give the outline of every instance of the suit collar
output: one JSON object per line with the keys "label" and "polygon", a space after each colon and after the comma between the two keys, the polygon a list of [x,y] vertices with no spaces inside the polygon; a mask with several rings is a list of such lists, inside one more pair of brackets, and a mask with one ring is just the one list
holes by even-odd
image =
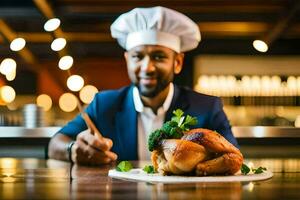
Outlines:
{"label": "suit collar", "polygon": [[[140,94],[137,87],[135,85],[133,88],[133,100],[135,108],[136,111],[140,113],[144,112],[145,106],[144,106],[140,96]],[[174,85],[171,81],[169,89],[168,94],[162,106],[161,107],[164,111],[165,112],[169,109],[174,95]]]}

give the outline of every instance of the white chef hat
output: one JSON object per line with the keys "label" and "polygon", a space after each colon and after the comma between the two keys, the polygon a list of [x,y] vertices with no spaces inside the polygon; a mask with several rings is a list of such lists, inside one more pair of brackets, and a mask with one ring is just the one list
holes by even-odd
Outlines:
{"label": "white chef hat", "polygon": [[111,26],[111,31],[112,37],[117,39],[118,43],[125,49],[128,50],[136,46],[143,45],[159,45],[167,47],[177,52],[183,52],[191,50],[197,47],[201,39],[200,32],[198,25],[189,18],[181,13],[164,7],[154,7],[150,8],[136,8],[119,16]]}

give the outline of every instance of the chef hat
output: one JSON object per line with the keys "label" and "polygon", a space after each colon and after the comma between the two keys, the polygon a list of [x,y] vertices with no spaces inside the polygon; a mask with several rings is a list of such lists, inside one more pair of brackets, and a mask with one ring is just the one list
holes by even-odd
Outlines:
{"label": "chef hat", "polygon": [[183,52],[191,50],[197,47],[201,39],[199,28],[196,23],[186,16],[176,11],[163,7],[154,7],[150,8],[136,8],[119,16],[111,26],[111,31],[112,37],[117,39],[118,43],[125,49],[128,50],[136,46],[143,45],[159,45],[167,47],[177,52]]}

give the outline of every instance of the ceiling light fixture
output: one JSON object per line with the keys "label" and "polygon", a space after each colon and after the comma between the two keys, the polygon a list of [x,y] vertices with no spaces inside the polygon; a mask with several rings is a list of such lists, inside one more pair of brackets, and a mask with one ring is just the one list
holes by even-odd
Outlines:
{"label": "ceiling light fixture", "polygon": [[1,74],[6,75],[14,72],[15,70],[16,72],[16,63],[14,59],[8,58],[6,58],[1,62],[0,67],[0,73],[3,73]]}
{"label": "ceiling light fixture", "polygon": [[60,25],[60,20],[57,18],[51,18],[53,19],[49,19],[44,25],[44,30],[50,32],[56,30]]}
{"label": "ceiling light fixture", "polygon": [[75,91],[76,92],[80,90],[84,85],[84,80],[81,76],[77,75],[74,75],[70,76],[67,80],[67,86],[71,91]]}
{"label": "ceiling light fixture", "polygon": [[64,56],[60,58],[58,65],[61,70],[67,70],[71,68],[73,64],[73,59],[72,57],[67,55],[68,56]]}
{"label": "ceiling light fixture", "polygon": [[21,38],[16,38],[11,42],[10,47],[10,49],[13,51],[19,51],[23,49],[25,47],[26,43],[25,39]]}
{"label": "ceiling light fixture", "polygon": [[253,46],[257,51],[262,52],[267,52],[268,50],[268,44],[262,40],[254,40],[253,42]]}
{"label": "ceiling light fixture", "polygon": [[51,45],[51,49],[54,51],[58,51],[62,50],[65,46],[66,44],[66,40],[63,38],[56,38],[56,39],[52,41]]}

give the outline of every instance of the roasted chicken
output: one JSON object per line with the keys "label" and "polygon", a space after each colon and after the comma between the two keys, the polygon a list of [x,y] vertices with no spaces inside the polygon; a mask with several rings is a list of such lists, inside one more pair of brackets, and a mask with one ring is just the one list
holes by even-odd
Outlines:
{"label": "roasted chicken", "polygon": [[214,175],[220,174],[225,175],[234,174],[239,171],[243,162],[243,156],[240,151],[217,132],[206,129],[193,129],[185,133],[180,139],[164,139],[158,147],[152,153],[151,159],[154,167],[159,173],[164,175],[169,174],[191,174],[199,176]]}

